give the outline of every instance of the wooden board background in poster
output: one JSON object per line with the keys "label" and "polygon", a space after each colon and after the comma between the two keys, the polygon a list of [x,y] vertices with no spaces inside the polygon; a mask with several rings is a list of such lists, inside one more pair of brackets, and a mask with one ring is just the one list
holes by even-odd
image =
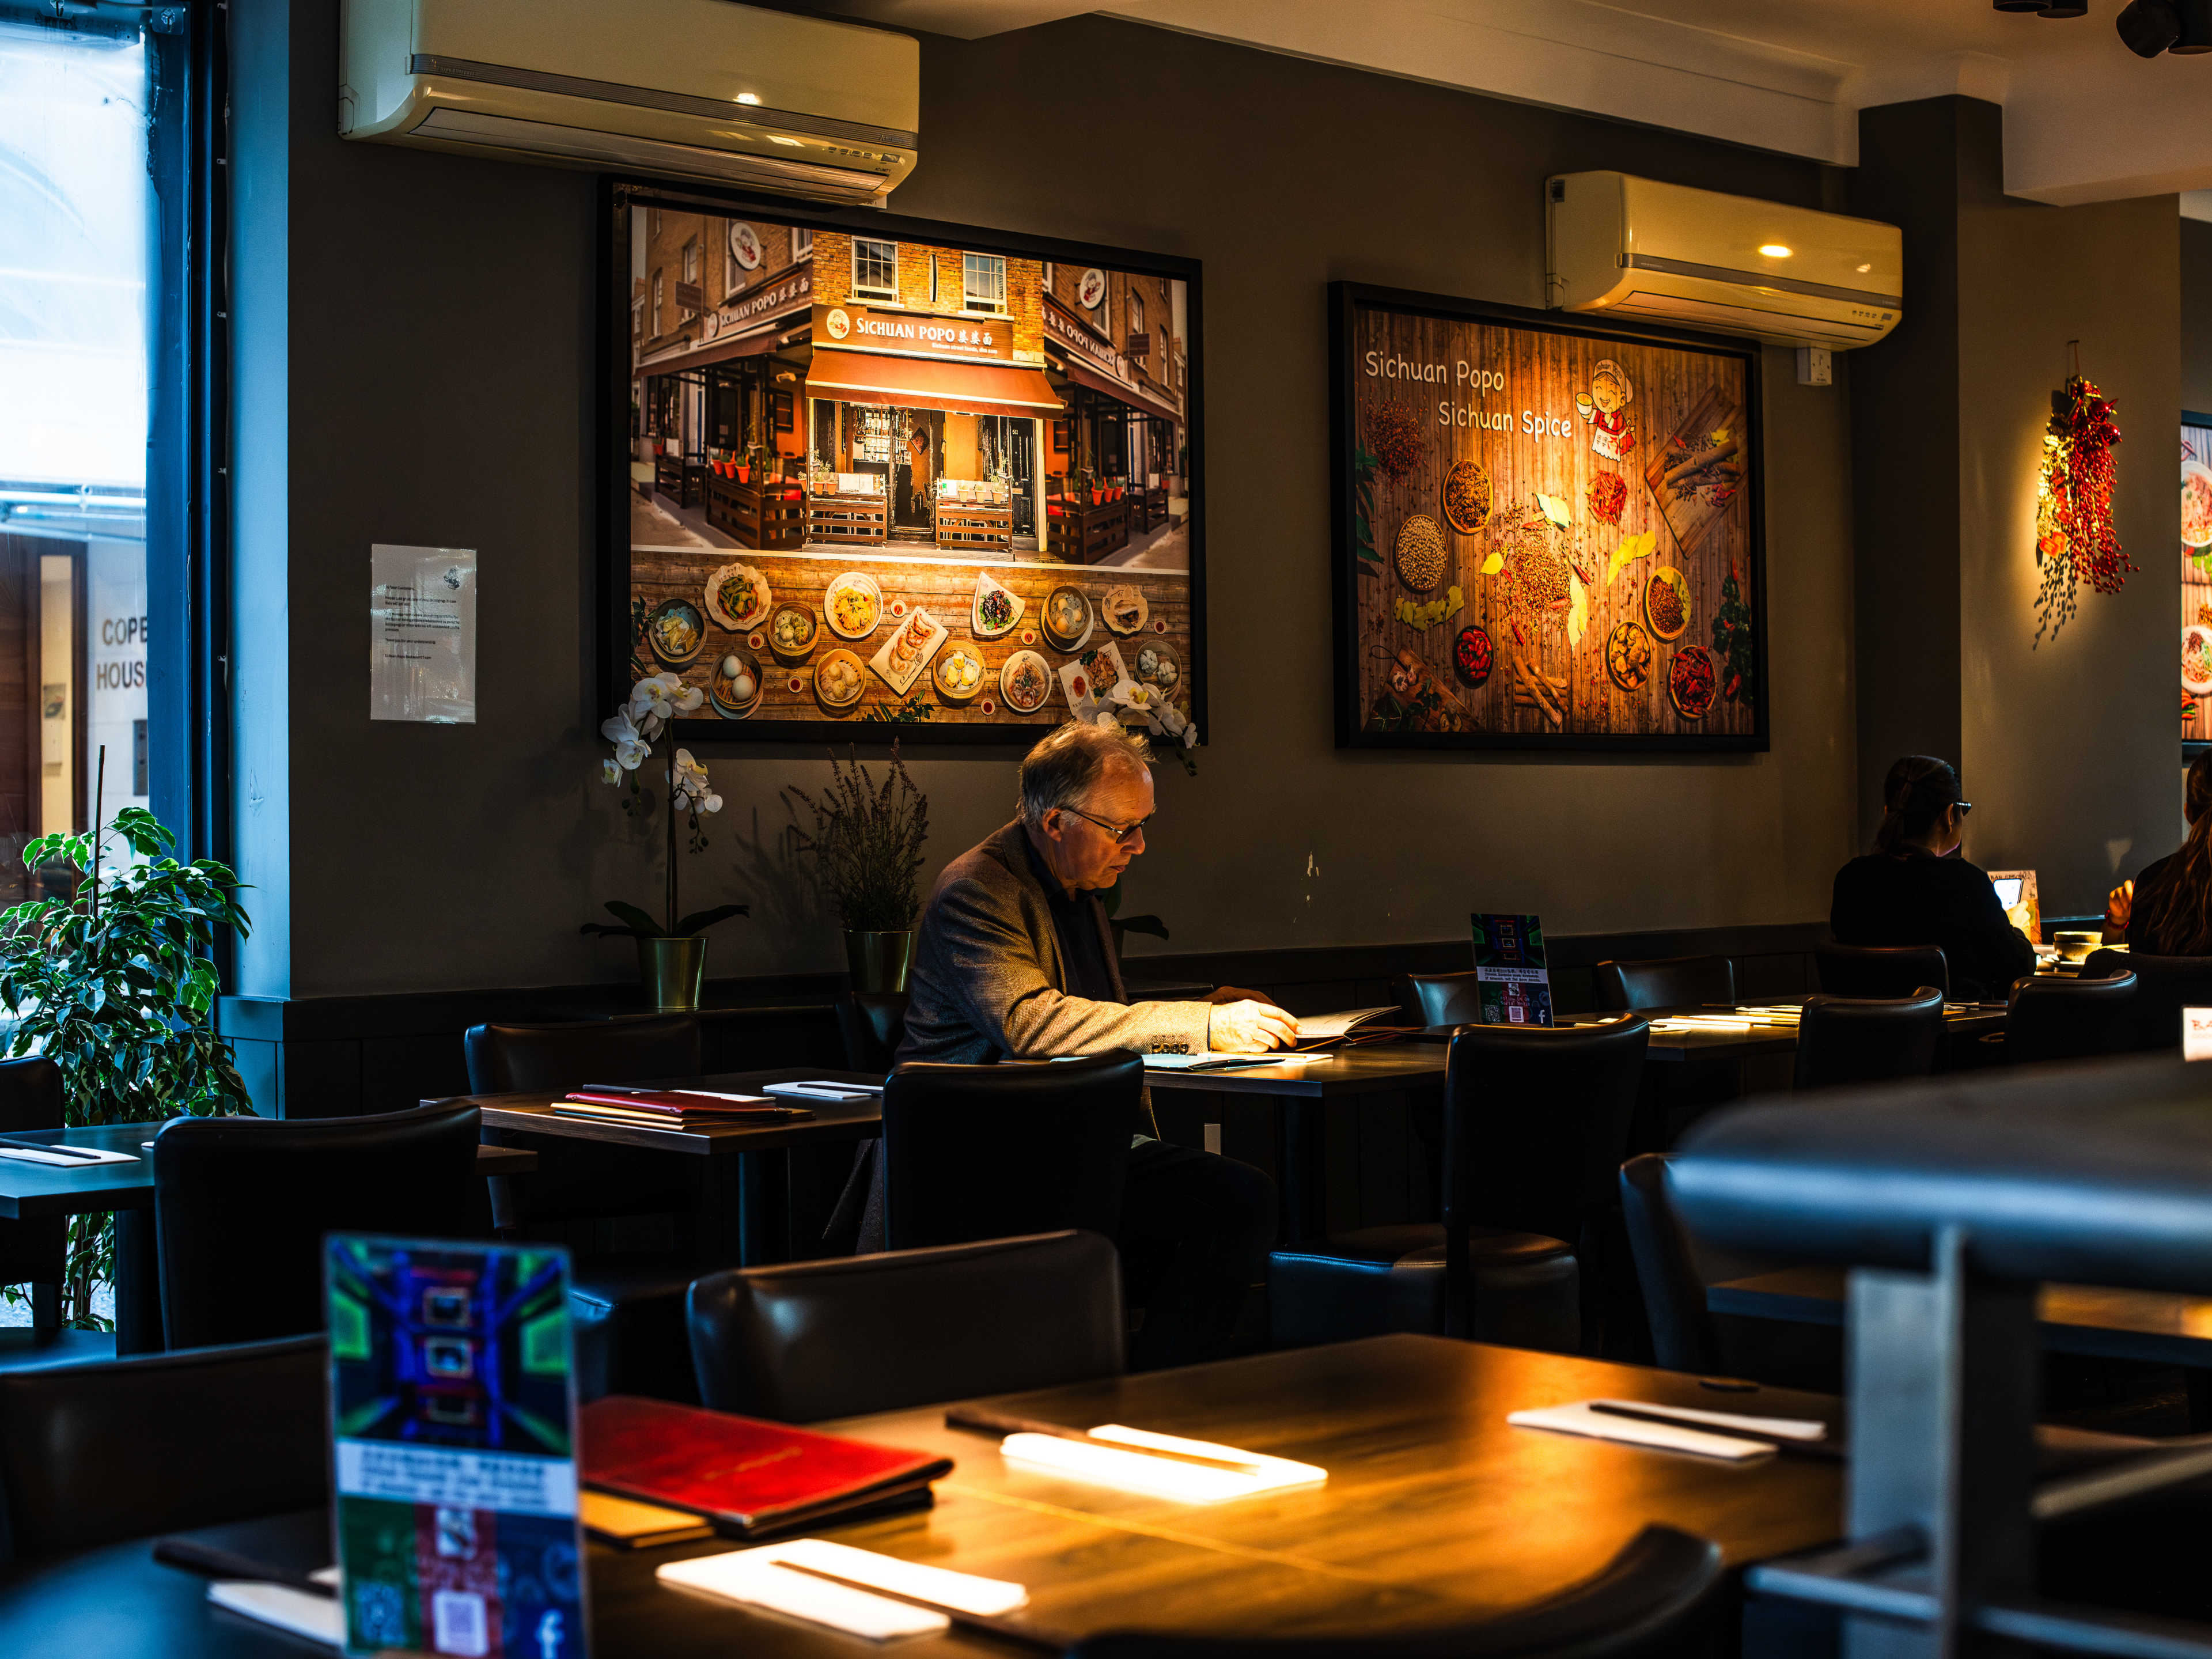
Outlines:
{"label": "wooden board background in poster", "polygon": [[[2180,547],[2181,606],[2179,627],[2185,631],[2193,624],[2212,625],[2212,545],[2193,548],[2185,541]],[[2212,468],[2212,415],[2185,412],[2180,434],[2180,464],[2185,492],[2190,474],[2197,468]],[[2184,755],[2191,757],[2212,741],[2212,696],[2191,696],[2185,680],[2180,686]]]}
{"label": "wooden board background in poster", "polygon": [[[1746,750],[1768,747],[1759,349],[1753,343],[1343,283],[1332,286],[1332,458],[1335,498],[1337,739],[1340,747],[1556,749],[1620,752]],[[1680,630],[1669,640],[1646,603],[1655,571],[1679,572],[1687,617],[1657,611]],[[1473,515],[1466,490],[1446,505],[1447,482],[1472,462],[1488,485],[1488,513]],[[1397,556],[1408,520],[1427,519],[1442,544],[1442,572],[1417,524],[1410,566]],[[1400,404],[1389,453],[1378,453],[1378,412]],[[1698,712],[1698,653],[1712,667],[1711,704]],[[1626,647],[1609,672],[1608,644]]]}

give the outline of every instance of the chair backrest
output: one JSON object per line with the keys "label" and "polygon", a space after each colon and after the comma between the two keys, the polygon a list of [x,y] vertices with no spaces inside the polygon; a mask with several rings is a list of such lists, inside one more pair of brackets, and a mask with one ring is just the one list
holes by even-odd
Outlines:
{"label": "chair backrest", "polygon": [[2179,1048],[2183,1007],[2212,1006],[2212,957],[2161,957],[2099,949],[2086,960],[2080,972],[2083,979],[2105,977],[2131,970],[2137,981],[2128,1029],[2121,1042],[2124,1049],[2143,1051]]}
{"label": "chair backrest", "polygon": [[474,1105],[441,1103],[380,1115],[314,1120],[229,1117],[170,1119],[155,1138],[152,1155],[165,1337],[171,1348],[247,1341],[320,1330],[325,1323],[321,1240],[331,1231],[458,1239],[478,1231],[476,1158],[480,1114]]}
{"label": "chair backrest", "polygon": [[148,1534],[314,1507],[328,1502],[329,1443],[325,1401],[326,1346],[320,1335],[281,1340],[0,1372],[0,1562],[62,1554]]}
{"label": "chair backrest", "polygon": [[1698,1272],[1690,1242],[1675,1215],[1665,1186],[1667,1159],[1660,1154],[1644,1153],[1627,1160],[1620,1170],[1620,1185],[1626,1228],[1651,1337],[1656,1364],[1664,1370],[1710,1374],[1724,1370],[1717,1329],[1705,1302],[1705,1282]]}
{"label": "chair backrest", "polygon": [[1138,1054],[1116,1051],[1073,1060],[973,1065],[908,1062],[890,1073],[884,1090],[882,1141],[886,1245],[901,1249],[1080,1228],[1111,1237],[1116,1232],[1131,1137],[1141,1121],[1144,1067]]}
{"label": "chair backrest", "polygon": [[1624,1160],[1649,1041],[1649,1022],[1633,1014],[1602,1024],[1555,1028],[1505,1025],[1463,1025],[1447,1048],[1443,1206],[1450,1277],[1463,1265],[1466,1230],[1474,1224],[1543,1235],[1580,1247],[1589,1222],[1613,1204],[1617,1170]]}
{"label": "chair backrest", "polygon": [[1933,986],[1948,997],[1950,985],[1947,959],[1940,946],[1930,945],[1889,947],[1850,946],[1831,942],[1816,947],[1816,968],[1822,992],[1839,996],[1890,999],[1911,997],[1922,987]]}
{"label": "chair backrest", "polygon": [[908,995],[904,992],[876,994],[852,993],[840,998],[837,1006],[838,1020],[845,1052],[845,1063],[849,1069],[877,1076],[887,1075],[903,1037]]}
{"label": "chair backrest", "polygon": [[698,1021],[690,1014],[651,1015],[547,1024],[485,1024],[469,1028],[465,1039],[470,1090],[477,1094],[532,1091],[564,1091],[589,1083],[633,1083],[701,1075],[701,1044]]}
{"label": "chair backrest", "polygon": [[1849,998],[1817,994],[1805,1000],[1799,1024],[1793,1086],[1801,1091],[1925,1075],[1932,1071],[1942,1034],[1943,993],[1931,986],[1923,986],[1912,994],[1893,998]]}
{"label": "chair backrest", "polygon": [[1091,1231],[1061,1232],[732,1271],[700,1278],[689,1289],[690,1338],[702,1403],[710,1409],[799,1423],[872,1413],[933,1401],[1022,1391],[1118,1374],[1124,1369],[1119,1259],[1110,1241]]}
{"label": "chair backrest", "polygon": [[34,1056],[0,1062],[0,1133],[64,1127],[64,1098],[60,1069],[52,1060],[43,1056]]}
{"label": "chair backrest", "polygon": [[1395,981],[1398,1001],[1424,1026],[1441,1026],[1479,1022],[1480,1018],[1477,976],[1473,971],[1439,975],[1406,975]]}
{"label": "chair backrest", "polygon": [[1692,956],[1662,959],[1600,962],[1594,971],[1594,1000],[1598,1010],[1610,1012],[1717,1005],[1735,1006],[1738,996],[1733,959],[1724,956]]}
{"label": "chair backrest", "polygon": [[2106,1055],[2127,1048],[2133,1033],[2132,1014],[2139,981],[2133,972],[2123,970],[2111,978],[2023,978],[2013,987],[2008,1006],[2004,1044],[2006,1060],[2016,1064]]}
{"label": "chair backrest", "polygon": [[1462,1628],[1412,1633],[1277,1638],[1194,1637],[1115,1632],[1085,1638],[1066,1650],[1066,1659],[1652,1659],[1711,1650],[1698,1637],[1713,1613],[1724,1574],[1719,1548],[1708,1540],[1664,1526],[1647,1525],[1595,1575],[1534,1603]]}

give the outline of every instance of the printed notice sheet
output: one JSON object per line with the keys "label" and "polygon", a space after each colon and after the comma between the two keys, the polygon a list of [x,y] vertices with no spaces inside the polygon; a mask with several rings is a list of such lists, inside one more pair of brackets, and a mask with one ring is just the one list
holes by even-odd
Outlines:
{"label": "printed notice sheet", "polygon": [[372,544],[372,720],[474,724],[476,718],[476,620],[477,566],[476,550]]}

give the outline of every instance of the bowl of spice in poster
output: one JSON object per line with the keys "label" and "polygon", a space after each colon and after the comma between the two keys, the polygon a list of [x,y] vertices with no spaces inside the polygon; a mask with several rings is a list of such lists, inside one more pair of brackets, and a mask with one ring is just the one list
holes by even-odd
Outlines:
{"label": "bowl of spice in poster", "polygon": [[1653,571],[1646,586],[1644,599],[1645,617],[1653,635],[1662,642],[1670,642],[1684,634],[1691,620],[1691,602],[1687,580],[1677,568],[1662,566]]}
{"label": "bowl of spice in poster", "polygon": [[1669,696],[1677,712],[1685,720],[1702,720],[1711,711],[1716,697],[1715,666],[1711,653],[1702,647],[1692,646],[1676,652],[1669,672]]}
{"label": "bowl of spice in poster", "polygon": [[1480,626],[1467,626],[1460,631],[1455,644],[1455,666],[1462,679],[1471,687],[1479,687],[1487,680],[1494,663],[1494,646],[1490,635]]}

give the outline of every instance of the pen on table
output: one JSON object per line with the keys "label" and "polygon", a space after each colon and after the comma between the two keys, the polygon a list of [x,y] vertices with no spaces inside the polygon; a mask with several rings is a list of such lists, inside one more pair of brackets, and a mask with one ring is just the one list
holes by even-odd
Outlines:
{"label": "pen on table", "polygon": [[100,1162],[100,1154],[97,1152],[64,1146],[57,1143],[39,1142],[0,1136],[0,1146],[44,1152],[59,1156]]}
{"label": "pen on table", "polygon": [[1588,1407],[1592,1413],[1762,1443],[1781,1451],[1826,1461],[1844,1461],[1845,1452],[1826,1441],[1808,1441],[1729,1424],[1716,1424],[1670,1414],[1662,1410],[1641,1410],[1606,1401],[1591,1401]]}
{"label": "pen on table", "polygon": [[336,1588],[301,1572],[259,1562],[224,1549],[180,1538],[161,1538],[155,1542],[152,1553],[155,1561],[212,1579],[273,1583],[326,1599],[336,1599]]}

